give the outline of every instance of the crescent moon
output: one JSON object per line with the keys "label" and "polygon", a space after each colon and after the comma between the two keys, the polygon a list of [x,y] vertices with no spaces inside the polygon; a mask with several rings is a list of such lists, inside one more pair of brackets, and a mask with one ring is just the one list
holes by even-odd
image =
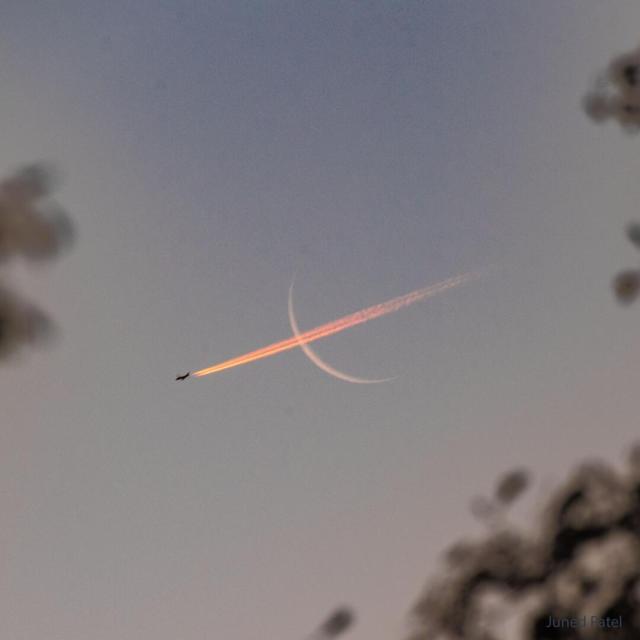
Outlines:
{"label": "crescent moon", "polygon": [[357,377],[338,370],[320,358],[320,357],[301,337],[301,333],[294,313],[292,297],[293,291],[293,280],[289,288],[288,307],[288,315],[292,331],[300,347],[306,356],[317,366],[322,370],[332,376],[343,381],[358,384],[374,384],[386,382],[393,380],[395,378],[375,379],[370,379]]}

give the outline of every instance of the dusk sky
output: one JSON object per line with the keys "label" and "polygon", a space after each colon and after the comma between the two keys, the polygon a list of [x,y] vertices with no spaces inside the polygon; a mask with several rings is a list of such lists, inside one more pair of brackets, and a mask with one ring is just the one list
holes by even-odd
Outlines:
{"label": "dusk sky", "polygon": [[[0,366],[0,637],[15,640],[298,640],[340,603],[358,612],[352,640],[402,638],[410,608],[449,542],[481,530],[466,508],[472,495],[491,490],[496,476],[518,464],[535,472],[532,505],[582,457],[617,459],[638,434],[639,315],[616,304],[609,285],[616,272],[640,263],[640,255],[624,237],[624,224],[640,217],[640,140],[611,123],[597,126],[581,110],[581,100],[610,58],[639,45],[640,5],[636,0],[348,1],[193,1],[0,0],[0,176],[41,158],[56,164],[63,183],[57,195],[77,224],[77,243],[62,259],[39,266],[15,260],[0,275],[54,317],[60,339]],[[205,378],[174,382],[176,376],[290,337],[286,295],[294,273],[297,318],[303,330],[464,272],[486,270],[482,278],[313,345],[331,365],[354,376],[395,379],[378,385],[355,385],[328,376],[297,349]]]}

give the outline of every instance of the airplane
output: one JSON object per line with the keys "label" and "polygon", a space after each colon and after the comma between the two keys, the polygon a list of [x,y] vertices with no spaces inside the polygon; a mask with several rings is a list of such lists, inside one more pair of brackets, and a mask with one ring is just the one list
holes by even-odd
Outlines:
{"label": "airplane", "polygon": [[175,378],[176,381],[182,381],[189,377],[190,373],[191,372],[187,372],[186,374],[180,376],[180,375]]}

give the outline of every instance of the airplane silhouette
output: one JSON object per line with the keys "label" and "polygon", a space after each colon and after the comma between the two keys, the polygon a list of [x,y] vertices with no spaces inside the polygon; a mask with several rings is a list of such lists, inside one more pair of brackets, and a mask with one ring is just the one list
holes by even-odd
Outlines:
{"label": "airplane silhouette", "polygon": [[187,373],[181,376],[180,375],[175,378],[176,381],[182,381],[186,379],[190,374],[190,372],[187,372]]}

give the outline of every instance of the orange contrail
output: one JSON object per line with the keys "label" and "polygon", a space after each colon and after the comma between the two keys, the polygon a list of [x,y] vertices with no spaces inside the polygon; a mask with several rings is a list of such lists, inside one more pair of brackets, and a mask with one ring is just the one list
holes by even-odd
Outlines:
{"label": "orange contrail", "polygon": [[354,326],[393,312],[426,298],[437,294],[464,283],[477,276],[477,273],[466,273],[448,279],[436,284],[409,293],[353,313],[300,334],[251,352],[192,373],[193,376],[200,377],[219,372],[248,363],[292,349],[332,335]]}

